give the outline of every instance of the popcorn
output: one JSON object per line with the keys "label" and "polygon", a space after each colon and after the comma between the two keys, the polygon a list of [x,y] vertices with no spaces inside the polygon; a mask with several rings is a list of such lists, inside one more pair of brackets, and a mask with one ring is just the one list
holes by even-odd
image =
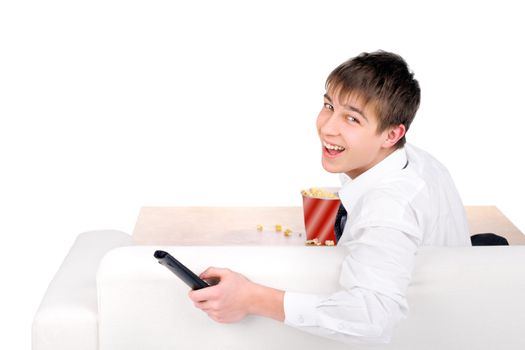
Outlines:
{"label": "popcorn", "polygon": [[320,198],[329,199],[337,199],[339,194],[318,188],[309,188],[311,189],[303,190],[301,191],[302,195],[306,197]]}
{"label": "popcorn", "polygon": [[[275,232],[284,232],[283,233],[285,237],[291,237],[293,231],[289,228],[287,228],[283,231],[283,225],[279,224],[275,224]],[[258,232],[263,232],[264,230],[264,228],[262,224],[258,224],[257,223],[256,228]],[[299,233],[299,237],[303,236],[301,235],[303,234]]]}
{"label": "popcorn", "polygon": [[[337,213],[340,207],[341,202],[338,196],[339,188],[333,187],[313,187],[302,191],[303,208],[307,245],[335,245],[335,234],[334,225]],[[317,237],[317,241],[313,240]]]}
{"label": "popcorn", "polygon": [[322,244],[319,240],[318,238],[315,238],[311,240],[306,240],[305,244],[308,245],[313,245],[320,246]]}
{"label": "popcorn", "polygon": [[[309,240],[306,240],[305,245],[318,246],[324,245],[323,244],[323,243],[319,241],[318,237],[313,239]],[[325,246],[335,246],[335,242],[332,240],[326,240],[324,243]]]}

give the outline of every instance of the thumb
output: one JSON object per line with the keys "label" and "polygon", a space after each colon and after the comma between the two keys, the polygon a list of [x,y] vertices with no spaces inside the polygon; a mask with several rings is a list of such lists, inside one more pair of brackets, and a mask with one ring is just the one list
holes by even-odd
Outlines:
{"label": "thumb", "polygon": [[228,269],[212,267],[208,267],[205,271],[201,273],[199,277],[203,279],[220,279],[229,271]]}

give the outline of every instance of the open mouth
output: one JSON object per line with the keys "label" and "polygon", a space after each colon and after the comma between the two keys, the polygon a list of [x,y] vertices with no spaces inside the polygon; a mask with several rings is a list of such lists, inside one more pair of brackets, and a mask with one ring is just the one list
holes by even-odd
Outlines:
{"label": "open mouth", "polygon": [[335,156],[339,154],[345,150],[345,148],[341,146],[333,144],[330,144],[324,141],[323,140],[323,144],[325,152],[332,156]]}

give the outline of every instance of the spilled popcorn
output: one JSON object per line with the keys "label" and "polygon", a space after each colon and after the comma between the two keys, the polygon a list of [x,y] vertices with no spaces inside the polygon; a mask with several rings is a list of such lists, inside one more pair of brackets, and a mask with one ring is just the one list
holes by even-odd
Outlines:
{"label": "spilled popcorn", "polygon": [[[307,240],[306,239],[305,245],[312,246],[320,246],[324,244],[317,238],[313,238],[315,239]],[[335,246],[335,242],[332,240],[325,240],[324,245],[327,246]]]}
{"label": "spilled popcorn", "polygon": [[[283,231],[283,225],[279,224],[275,224],[274,226],[275,228],[275,232],[280,233],[278,232],[283,232],[283,234],[286,237],[291,237],[293,232],[292,229],[288,228],[287,228]],[[259,232],[263,232],[264,230],[264,226],[261,224],[257,224],[256,226],[256,230]],[[302,237],[302,233],[298,233],[298,237]]]}
{"label": "spilled popcorn", "polygon": [[318,238],[313,238],[315,239],[307,240],[306,239],[305,245],[311,245],[320,246],[322,244],[319,240]]}

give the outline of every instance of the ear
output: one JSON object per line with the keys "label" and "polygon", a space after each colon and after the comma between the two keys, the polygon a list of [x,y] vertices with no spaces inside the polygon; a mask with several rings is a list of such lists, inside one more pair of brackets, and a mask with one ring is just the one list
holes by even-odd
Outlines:
{"label": "ear", "polygon": [[385,136],[386,138],[382,145],[383,148],[390,148],[394,146],[405,134],[406,133],[406,129],[404,125],[403,124],[399,124],[399,125],[392,127],[388,128],[385,132]]}

